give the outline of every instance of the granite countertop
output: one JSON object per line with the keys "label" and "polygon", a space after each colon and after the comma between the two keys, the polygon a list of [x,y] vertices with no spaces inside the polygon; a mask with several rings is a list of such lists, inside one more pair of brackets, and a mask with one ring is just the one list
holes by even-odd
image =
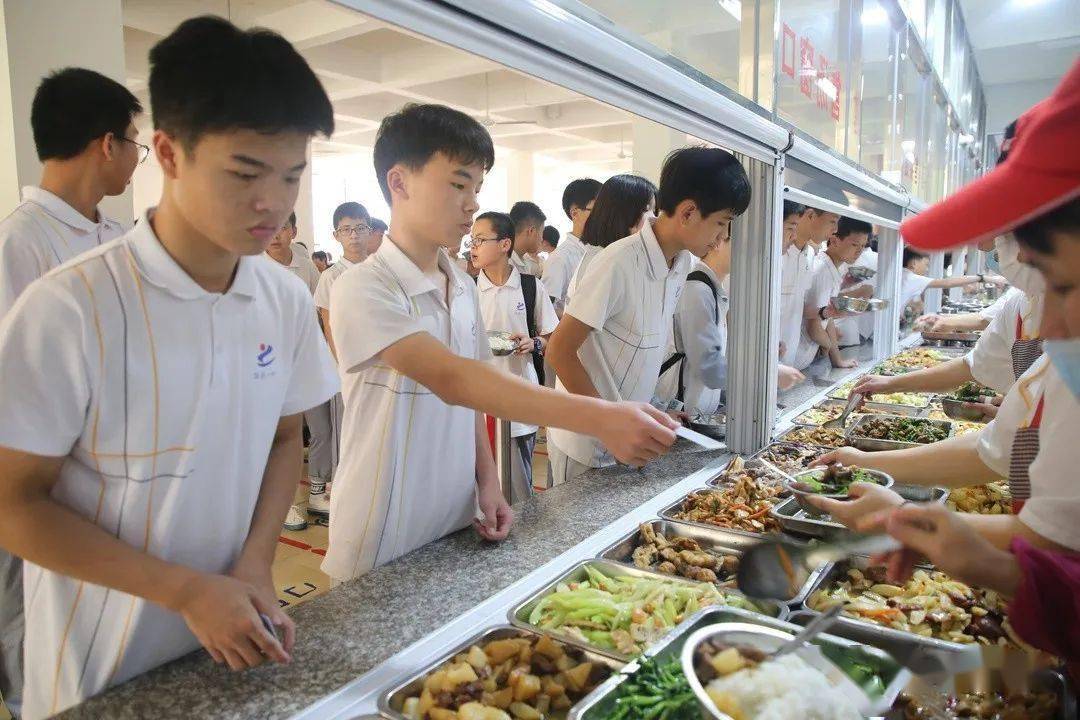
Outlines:
{"label": "granite countertop", "polygon": [[696,471],[726,454],[722,451],[704,451],[680,439],[673,452],[642,470],[617,467],[591,472],[577,481],[548,490],[515,506],[517,519],[510,537],[499,545],[484,542],[469,528],[428,545],[296,608],[291,613],[299,631],[290,666],[267,666],[235,674],[216,664],[201,650],[127,682],[64,713],[62,718],[156,719],[203,717],[226,718],[286,718],[364,673],[407,646],[450,621]]}

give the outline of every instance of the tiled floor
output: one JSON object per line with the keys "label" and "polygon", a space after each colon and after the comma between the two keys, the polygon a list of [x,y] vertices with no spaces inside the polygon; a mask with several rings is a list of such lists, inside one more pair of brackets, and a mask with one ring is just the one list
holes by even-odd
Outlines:
{"label": "tiled floor", "polygon": [[[279,603],[284,608],[298,604],[325,593],[330,587],[330,578],[319,570],[328,545],[328,530],[325,519],[315,515],[306,515],[309,522],[307,529],[297,532],[282,530],[272,570]],[[547,449],[543,431],[540,432],[534,456],[534,483],[540,491],[545,487],[547,474]],[[308,485],[298,485],[295,502],[306,512]]]}

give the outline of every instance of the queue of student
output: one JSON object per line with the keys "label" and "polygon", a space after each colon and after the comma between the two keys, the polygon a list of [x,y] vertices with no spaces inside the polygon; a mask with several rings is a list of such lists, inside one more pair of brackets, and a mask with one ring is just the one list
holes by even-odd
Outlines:
{"label": "queue of student", "polygon": [[[673,406],[709,412],[719,407],[725,382],[726,277],[730,264],[730,223],[750,205],[750,182],[735,156],[717,148],[687,147],[667,157],[657,186],[631,174],[569,183],[562,202],[573,231],[560,238],[548,231],[543,211],[529,201],[478,216],[477,195],[495,158],[487,129],[464,113],[439,105],[410,105],[381,122],[373,151],[376,176],[391,214],[388,228],[354,201],[337,207],[332,224],[343,254],[330,266],[297,239],[293,208],[311,137],[333,133],[333,108],[317,77],[288,41],[267,30],[242,31],[223,19],[204,17],[186,21],[150,51],[151,148],[134,139],[140,104],[123,86],[88,70],[67,69],[44,79],[34,101],[33,133],[44,168],[41,183],[0,226],[0,417],[0,500],[12,519],[0,527],[4,566],[0,687],[27,718],[45,717],[200,646],[234,670],[290,660],[296,628],[276,602],[270,570],[280,528],[306,522],[292,501],[303,464],[303,426],[309,431],[309,510],[330,515],[330,544],[322,570],[341,583],[469,524],[490,541],[506,538],[514,517],[497,477],[483,415],[512,421],[514,482],[528,492],[537,428],[548,428],[551,476],[561,482],[616,462],[640,466],[665,453],[675,440]],[[785,206],[783,318],[781,385],[800,380],[798,366],[822,353],[843,367],[831,298],[844,290],[844,265],[858,260],[873,228],[820,210]],[[1066,342],[1053,354],[1046,360],[998,414],[1025,421],[1021,451],[986,464],[997,472],[1031,456],[1033,426],[1075,428],[1075,375]],[[1018,488],[1030,477],[1030,509],[987,533],[1000,541],[1033,532],[1069,548],[1073,538],[1041,488],[1067,494],[1068,449],[1035,444],[1052,480],[1014,473]],[[1055,281],[1046,295],[1074,296],[1075,184],[1064,213],[1041,237],[1016,231],[1023,258]],[[127,232],[96,209],[103,196],[122,193],[136,167],[152,150],[165,174],[160,202]],[[516,346],[510,355],[492,359],[486,329],[508,332]],[[867,493],[850,510],[882,510],[892,502]],[[450,252],[468,235],[464,268]],[[1046,300],[1039,334],[1047,339],[1051,303]],[[84,126],[62,122],[78,107]],[[948,457],[983,457],[966,446]]]}

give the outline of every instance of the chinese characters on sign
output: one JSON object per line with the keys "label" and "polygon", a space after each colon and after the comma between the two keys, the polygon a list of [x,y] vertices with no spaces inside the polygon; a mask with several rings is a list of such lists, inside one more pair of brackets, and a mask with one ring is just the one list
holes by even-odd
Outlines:
{"label": "chinese characters on sign", "polygon": [[784,23],[782,27],[781,68],[783,73],[798,81],[800,92],[815,103],[818,108],[830,116],[837,123],[840,117],[840,99],[842,82],[840,70],[831,68],[828,58],[822,53],[817,53],[809,37],[799,37],[790,26]]}

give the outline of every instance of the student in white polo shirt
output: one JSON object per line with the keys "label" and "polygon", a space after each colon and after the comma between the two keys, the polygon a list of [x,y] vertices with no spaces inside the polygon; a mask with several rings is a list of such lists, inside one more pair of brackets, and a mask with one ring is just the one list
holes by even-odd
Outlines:
{"label": "student in white polo shirt", "polygon": [[[341,244],[343,252],[341,258],[320,277],[314,296],[324,334],[331,351],[335,353],[329,307],[332,286],[346,270],[362,262],[377,249],[381,241],[381,234],[377,233],[367,210],[361,203],[348,201],[336,207],[332,217],[335,239]],[[328,410],[331,422],[330,443],[330,465],[326,472],[316,476],[309,476],[309,496],[307,509],[314,514],[329,516],[332,481],[341,456],[340,435],[344,409],[342,397],[340,391],[330,401]]]}
{"label": "student in white polo shirt", "polygon": [[539,278],[542,272],[539,256],[540,247],[546,216],[537,204],[527,201],[519,201],[514,204],[509,213],[515,229],[514,246],[511,263],[518,271]]}
{"label": "student in white polo shirt", "polygon": [[564,236],[545,262],[543,277],[543,281],[551,296],[556,310],[561,318],[569,285],[578,266],[585,253],[585,247],[580,239],[602,184],[593,178],[579,178],[569,183],[564,190],[562,201],[563,209],[572,224],[572,230]]}
{"label": "student in white polo shirt", "polygon": [[[571,393],[617,401],[648,402],[654,398],[676,308],[695,255],[703,255],[726,236],[731,219],[745,211],[750,201],[750,184],[740,162],[730,153],[719,148],[689,147],[670,153],[662,169],[657,200],[658,217],[646,221],[638,232],[605,247],[576,279],[575,291],[549,344],[548,359],[558,374],[558,387]],[[548,439],[552,479],[557,483],[577,478],[590,468],[612,465],[617,460],[603,443],[579,432],[552,429]]]}
{"label": "student in white polo shirt", "polygon": [[266,251],[265,255],[284,267],[302,281],[313,296],[321,274],[309,257],[294,249],[297,244],[293,242],[297,232],[295,211],[289,217],[284,225],[272,239]]}
{"label": "student in white polo shirt", "polygon": [[[61,266],[31,286],[0,324],[0,462],[5,471],[0,502],[10,515],[0,527],[0,544],[25,560],[27,647],[22,717],[32,720],[50,715],[203,645],[215,660],[236,670],[290,659],[294,624],[278,607],[270,566],[302,461],[301,413],[332,396],[336,385],[330,356],[320,336],[310,295],[287,271],[259,257],[293,206],[312,134],[332,134],[333,114],[329,99],[303,58],[281,37],[266,30],[243,32],[219,17],[187,20],[151,50],[149,86],[155,127],[153,145],[165,178],[160,204],[127,234]],[[280,643],[264,623],[273,623],[285,632]]]}
{"label": "student in white polo shirt", "polygon": [[139,102],[123,85],[95,71],[81,68],[65,68],[46,77],[36,89],[31,111],[31,123],[37,154],[43,165],[40,185],[23,187],[23,201],[0,224],[0,318],[4,315],[26,287],[51,269],[124,233],[122,224],[103,215],[97,207],[104,197],[123,194],[137,165],[144,160],[150,149],[138,142],[134,119],[143,111]]}
{"label": "student in white polo shirt", "polygon": [[[514,249],[514,224],[509,214],[489,212],[478,216],[474,222],[471,237],[471,262],[480,272],[477,279],[480,309],[485,329],[509,333],[517,346],[512,355],[494,357],[495,365],[531,383],[542,384],[543,355],[548,339],[558,322],[552,303],[541,281],[533,275],[522,273],[509,262]],[[511,423],[511,431],[514,447],[511,469],[514,497],[527,497],[533,493],[532,461],[538,426],[522,423]]]}
{"label": "student in white polo shirt", "polygon": [[[804,325],[799,308],[804,301],[813,279],[814,260],[818,253],[816,246],[827,240],[836,231],[839,218],[838,214],[798,205],[802,209],[796,222],[794,240],[785,252],[782,268],[781,327],[781,343],[783,347],[781,362],[787,365],[797,367],[796,360]],[[786,224],[795,208],[795,204],[785,203],[784,215]]]}
{"label": "student in white polo shirt", "polygon": [[[37,88],[31,108],[31,123],[37,154],[43,165],[40,185],[22,188],[23,201],[0,223],[0,320],[13,306],[16,300],[31,283],[62,263],[124,233],[120,224],[104,215],[97,207],[104,197],[122,194],[148,148],[137,143],[134,119],[143,110],[137,99],[121,84],[97,72],[81,68],[65,68],[46,77]],[[22,682],[22,651],[23,631],[21,561],[0,549],[0,694],[10,703],[17,704]]]}
{"label": "student in white polo shirt", "polygon": [[600,436],[622,461],[639,466],[666,451],[674,441],[674,421],[650,406],[571,396],[532,384],[493,367],[475,282],[455,265],[448,253],[470,229],[484,175],[494,162],[493,142],[484,127],[464,113],[440,105],[410,105],[383,120],[374,147],[375,172],[391,209],[390,231],[375,256],[341,276],[331,292],[331,316],[345,403],[341,458],[331,499],[330,544],[322,570],[338,581],[350,579],[444,535],[472,524],[483,539],[505,539],[514,516],[501,491],[482,414],[545,427],[560,426]]}

